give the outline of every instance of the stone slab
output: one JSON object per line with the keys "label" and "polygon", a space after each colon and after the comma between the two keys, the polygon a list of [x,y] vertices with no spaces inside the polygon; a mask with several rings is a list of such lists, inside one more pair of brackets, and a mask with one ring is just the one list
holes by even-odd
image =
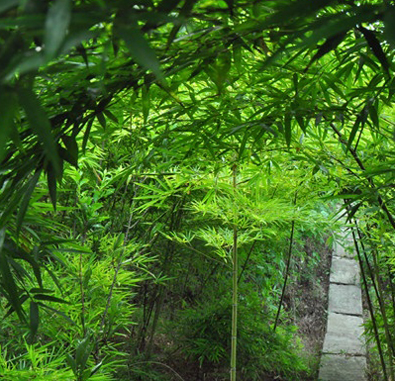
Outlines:
{"label": "stone slab", "polygon": [[322,355],[319,373],[319,381],[362,381],[366,380],[366,357],[362,356],[354,356],[338,355],[326,354]]}
{"label": "stone slab", "polygon": [[359,267],[357,262],[353,259],[344,258],[338,257],[333,257],[332,260],[330,279],[330,283],[335,283],[350,284],[359,285],[360,280],[359,275]]}
{"label": "stone slab", "polygon": [[359,287],[354,285],[348,285],[330,284],[329,291],[329,302],[328,311],[331,312],[344,314],[351,315],[362,315],[362,304],[361,291]]}
{"label": "stone slab", "polygon": [[354,259],[355,255],[355,254],[351,244],[350,246],[350,242],[344,243],[335,242],[334,249],[334,256],[345,258]]}
{"label": "stone slab", "polygon": [[323,347],[323,353],[340,354],[344,353],[356,355],[365,355],[366,353],[363,336],[364,329],[362,328],[363,321],[362,317],[353,316],[334,313],[329,313],[328,317],[327,330]]}

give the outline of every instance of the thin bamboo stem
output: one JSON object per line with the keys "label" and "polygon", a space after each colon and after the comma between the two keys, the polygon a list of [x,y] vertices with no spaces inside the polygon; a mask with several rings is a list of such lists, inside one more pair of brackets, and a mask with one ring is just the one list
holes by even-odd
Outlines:
{"label": "thin bamboo stem", "polygon": [[243,265],[242,266],[238,279],[238,283],[240,283],[240,281],[247,266],[249,262],[249,260],[254,249],[257,241],[255,240],[251,246],[249,252],[248,251],[247,257]]}
{"label": "thin bamboo stem", "polygon": [[373,254],[373,259],[375,270],[376,279],[378,287],[379,295],[379,301],[380,309],[382,316],[385,334],[387,342],[388,349],[388,356],[390,360],[389,365],[392,381],[395,377],[394,372],[392,365],[394,356],[394,349],[388,321],[384,295],[382,281],[379,272],[379,266],[377,258],[377,254],[374,249]]}
{"label": "thin bamboo stem", "polygon": [[[379,266],[377,258],[377,251],[373,249],[372,252],[374,271],[371,267],[368,259],[360,230],[358,226],[357,221],[355,221],[355,224],[360,242],[368,268],[370,277],[375,290],[377,300],[378,300],[380,311],[383,319],[383,323],[387,345],[389,349],[388,355],[390,359],[390,364],[392,364],[392,359],[395,354],[392,338],[391,332],[388,321],[384,295],[383,286],[379,272]],[[367,236],[370,240],[371,237],[370,232],[370,227],[368,226]],[[393,373],[393,370],[391,370],[393,380],[395,376]]]}
{"label": "thin bamboo stem", "polygon": [[388,380],[387,372],[383,354],[382,347],[378,330],[372,302],[370,297],[368,284],[367,281],[366,276],[363,265],[362,257],[359,249],[354,231],[352,231],[353,240],[354,244],[356,250],[363,282],[365,288],[368,305],[369,310],[372,321],[373,328],[374,332],[374,336],[376,341],[384,377],[385,380]]}
{"label": "thin bamboo stem", "polygon": [[[236,366],[237,354],[237,329],[238,295],[238,272],[237,249],[237,243],[238,233],[237,228],[236,221],[234,221],[233,234],[233,248],[232,255],[233,265],[232,300],[232,321],[231,344],[231,353],[230,376],[230,381],[236,381],[237,370]],[[235,163],[232,169],[233,179],[233,183],[234,193],[236,193],[236,183],[237,167]]]}
{"label": "thin bamboo stem", "polygon": [[82,336],[85,337],[86,335],[85,316],[85,297],[83,283],[83,268],[82,259],[82,255],[80,252],[79,259],[79,282],[81,298],[81,314]]}
{"label": "thin bamboo stem", "polygon": [[[285,277],[280,300],[276,316],[274,325],[273,330],[275,333],[280,314],[285,294],[286,287],[289,275],[289,270],[291,261],[292,253],[294,230],[295,221],[293,219],[292,221],[290,237],[290,242],[288,252],[287,262],[286,266]],[[294,205],[296,205],[297,193],[298,192],[295,192]]]}
{"label": "thin bamboo stem", "polygon": [[390,266],[391,265],[387,264],[387,271],[389,282],[390,290],[391,294],[392,308],[392,313],[395,318],[395,292],[394,285],[392,277],[393,277]]}
{"label": "thin bamboo stem", "polygon": [[288,279],[289,275],[289,270],[291,261],[294,231],[294,219],[292,222],[290,239],[290,243],[288,253],[286,268],[285,273],[285,277],[283,285],[282,290],[280,301],[278,307],[276,316],[274,324],[273,330],[275,333],[278,322],[284,298]]}
{"label": "thin bamboo stem", "polygon": [[[83,260],[82,255],[80,252],[79,259],[79,282],[81,297],[81,321],[83,337],[87,336],[86,335],[85,312],[85,295],[83,283],[83,275],[84,277],[83,270]],[[86,239],[86,232],[84,232],[81,240],[82,246],[84,246]]]}

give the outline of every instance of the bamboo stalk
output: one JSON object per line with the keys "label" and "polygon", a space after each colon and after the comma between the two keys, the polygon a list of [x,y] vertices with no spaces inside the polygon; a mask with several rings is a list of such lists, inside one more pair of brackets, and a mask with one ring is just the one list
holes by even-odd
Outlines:
{"label": "bamboo stalk", "polygon": [[[392,341],[391,330],[390,330],[388,321],[382,282],[379,272],[379,265],[377,259],[377,251],[373,249],[372,251],[374,270],[371,268],[362,239],[363,238],[357,223],[355,220],[355,224],[360,242],[368,268],[371,281],[374,287],[379,306],[383,321],[384,330],[388,348],[389,348],[388,355],[390,359],[390,364],[392,364],[392,360],[395,354],[394,347]],[[368,230],[367,232],[367,236],[370,240],[371,237],[370,232],[370,228],[371,227],[367,226]],[[395,377],[391,368],[392,380]]]}
{"label": "bamboo stalk", "polygon": [[379,295],[380,299],[380,303],[379,303],[382,316],[385,334],[387,342],[388,349],[388,356],[390,361],[389,364],[392,381],[395,379],[394,371],[392,366],[394,355],[394,349],[388,321],[386,309],[385,304],[382,281],[379,272],[379,267],[377,257],[377,252],[373,251],[373,258],[377,283],[378,287]]}
{"label": "bamboo stalk", "polygon": [[282,306],[286,288],[287,283],[289,274],[289,270],[291,261],[292,253],[293,240],[294,232],[294,221],[293,219],[291,229],[290,242],[286,267],[284,283],[283,284],[281,296],[276,316],[274,325],[273,330],[275,333],[278,322],[278,321]]}
{"label": "bamboo stalk", "polygon": [[[83,260],[82,255],[80,252],[79,259],[79,282],[81,297],[81,321],[83,337],[87,336],[86,335],[85,313],[85,294],[83,284]],[[86,238],[86,231],[84,231],[81,241],[82,246],[86,245],[85,244]]]}
{"label": "bamboo stalk", "polygon": [[[276,316],[274,325],[273,330],[275,333],[278,322],[278,321],[282,306],[286,288],[287,283],[289,274],[290,262],[291,264],[292,250],[293,245],[294,229],[295,222],[293,219],[292,221],[290,238],[290,242],[288,252],[287,262],[286,266],[285,277],[280,300]],[[294,205],[296,205],[297,193],[298,192],[295,192]]]}
{"label": "bamboo stalk", "polygon": [[243,265],[242,266],[238,279],[238,283],[240,283],[240,281],[249,262],[249,260],[254,249],[257,241],[255,240],[251,246],[246,258],[246,259]]}
{"label": "bamboo stalk", "polygon": [[[237,370],[236,366],[237,354],[237,322],[238,285],[238,272],[237,249],[237,243],[238,233],[237,228],[236,221],[234,221],[233,234],[233,248],[232,255],[233,267],[232,302],[232,320],[231,343],[231,353],[230,376],[230,381],[236,381]],[[236,181],[237,167],[235,163],[232,169],[233,179],[233,183],[234,193],[236,193]]]}
{"label": "bamboo stalk", "polygon": [[366,279],[366,275],[364,270],[362,258],[357,242],[356,237],[354,231],[352,231],[353,240],[354,244],[357,254],[361,272],[362,278],[366,293],[369,311],[371,316],[374,333],[375,338],[378,350],[384,377],[385,380],[389,380],[388,379],[385,362],[380,339],[377,326],[376,318],[375,318],[373,305],[370,297],[368,284]]}
{"label": "bamboo stalk", "polygon": [[392,308],[393,309],[392,313],[395,318],[395,292],[393,280],[392,278],[393,276],[391,272],[391,269],[389,264],[387,264],[387,271],[389,282],[390,290],[391,294]]}
{"label": "bamboo stalk", "polygon": [[354,221],[358,235],[360,246],[361,244],[362,251],[364,255],[366,266],[367,264],[368,273],[374,289],[376,297],[379,301],[379,303],[381,302],[378,289],[376,283],[374,275],[374,272],[370,263],[365,246],[363,242],[363,237],[362,235],[359,227],[357,221]]}

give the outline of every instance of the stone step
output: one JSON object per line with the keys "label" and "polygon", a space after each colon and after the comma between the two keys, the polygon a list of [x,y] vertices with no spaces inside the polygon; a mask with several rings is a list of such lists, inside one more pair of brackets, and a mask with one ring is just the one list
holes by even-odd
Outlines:
{"label": "stone step", "polygon": [[362,303],[362,296],[360,286],[359,268],[353,248],[352,236],[349,230],[340,232],[341,243],[335,242],[330,276],[329,297],[327,329],[324,342],[319,371],[319,381],[366,381],[366,352],[363,334]]}
{"label": "stone step", "polygon": [[328,317],[327,330],[323,347],[323,353],[328,354],[340,354],[345,353],[355,355],[364,355],[366,354],[363,336],[362,337],[364,330],[362,325],[363,321],[362,317],[353,316],[334,313],[329,313]]}
{"label": "stone step", "polygon": [[346,241],[346,243],[343,243],[335,242],[334,247],[334,256],[345,258],[354,259],[355,255],[353,251],[353,246],[351,242]]}
{"label": "stone step", "polygon": [[328,311],[331,312],[350,315],[362,316],[362,303],[361,290],[359,286],[353,285],[334,284],[330,284],[329,291],[329,304]]}
{"label": "stone step", "polygon": [[319,375],[319,381],[363,381],[367,379],[365,374],[366,364],[366,357],[362,356],[350,356],[339,354],[322,354]]}
{"label": "stone step", "polygon": [[333,256],[332,260],[332,264],[331,268],[330,281],[332,283],[348,284],[359,285],[360,283],[359,271],[359,267],[357,263],[354,259],[351,259],[344,257]]}

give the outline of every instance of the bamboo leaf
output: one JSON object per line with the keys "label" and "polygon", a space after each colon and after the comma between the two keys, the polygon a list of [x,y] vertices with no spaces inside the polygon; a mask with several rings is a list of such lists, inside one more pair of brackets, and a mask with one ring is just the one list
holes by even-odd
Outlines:
{"label": "bamboo leaf", "polygon": [[9,264],[8,259],[5,253],[4,246],[5,237],[6,233],[5,228],[0,230],[0,272],[2,276],[2,280],[1,284],[6,292],[6,297],[8,301],[13,308],[19,316],[20,320],[25,321],[25,317],[21,305],[18,293],[18,288],[15,282],[15,280],[10,268]]}
{"label": "bamboo leaf", "polygon": [[290,4],[282,5],[281,8],[267,19],[264,24],[267,26],[279,23],[283,24],[285,20],[289,20],[293,19],[297,17],[303,17],[307,15],[311,14],[320,9],[330,4],[334,0],[318,0],[314,1],[308,0],[300,0]]}
{"label": "bamboo leaf", "polygon": [[39,324],[39,310],[38,305],[36,302],[32,301],[30,303],[30,329],[32,337],[34,338],[37,332]]}
{"label": "bamboo leaf", "polygon": [[359,203],[351,207],[348,213],[347,217],[347,221],[350,222],[352,221],[352,219],[355,215],[359,209],[362,205],[362,202]]}
{"label": "bamboo leaf", "polygon": [[33,288],[28,292],[33,293],[43,293],[41,294],[48,293],[53,293],[54,291],[49,289],[41,288]]}
{"label": "bamboo leaf", "polygon": [[378,109],[378,105],[376,101],[375,104],[371,105],[371,106],[369,109],[369,114],[374,126],[377,128],[379,128],[379,122]]}
{"label": "bamboo leaf", "polygon": [[56,212],[57,198],[57,187],[56,176],[52,166],[50,165],[49,164],[47,171],[47,181],[50,198],[54,209]]}
{"label": "bamboo leaf", "polygon": [[395,46],[395,7],[393,6],[388,6],[384,13],[384,25],[385,27],[384,32],[384,36],[387,41],[391,44],[393,49]]}
{"label": "bamboo leaf", "polygon": [[89,338],[87,337],[82,340],[79,343],[76,349],[76,353],[75,358],[77,366],[81,369],[85,369],[86,363],[90,355],[93,348],[93,346],[90,342]]}
{"label": "bamboo leaf", "polygon": [[93,125],[94,118],[92,118],[88,121],[87,126],[84,135],[82,145],[82,150],[85,155],[86,147],[88,140],[92,125]]}
{"label": "bamboo leaf", "polygon": [[42,294],[35,294],[34,297],[34,299],[42,301],[49,301],[59,303],[68,304],[70,303],[64,300],[50,295]]}
{"label": "bamboo leaf", "polygon": [[331,51],[336,49],[339,44],[343,41],[346,36],[346,32],[342,32],[328,38],[327,39],[324,44],[320,47],[307,66],[303,72],[307,72],[310,66],[316,61]]}
{"label": "bamboo leaf", "polygon": [[246,145],[249,135],[250,137],[250,133],[247,128],[244,134],[243,138],[240,145],[238,157],[239,159],[242,158]]}
{"label": "bamboo leaf", "polygon": [[368,100],[362,111],[358,114],[357,118],[354,124],[347,143],[346,152],[349,150],[355,137],[358,130],[363,127],[367,119],[367,117],[370,106],[371,101],[369,100]]}
{"label": "bamboo leaf", "polygon": [[4,12],[5,12],[11,8],[16,6],[19,4],[19,0],[2,0],[0,3],[0,14]]}
{"label": "bamboo leaf", "polygon": [[75,376],[77,376],[77,365],[73,357],[68,353],[66,355],[66,361],[72,370]]}
{"label": "bamboo leaf", "polygon": [[242,69],[242,47],[240,43],[241,42],[236,41],[233,45],[233,59],[235,66],[239,73]]}
{"label": "bamboo leaf", "polygon": [[158,4],[157,8],[159,12],[162,12],[167,13],[171,11],[175,8],[177,7],[178,3],[180,3],[180,0],[163,0]]}
{"label": "bamboo leaf", "polygon": [[49,120],[44,109],[32,90],[26,88],[24,89],[19,89],[18,94],[20,102],[25,111],[30,126],[37,135],[40,141],[42,142],[44,151],[54,168],[56,175],[60,177],[61,171],[60,158],[59,158],[55,141],[52,134],[50,121]]}
{"label": "bamboo leaf", "polygon": [[139,29],[135,26],[129,27],[124,26],[120,26],[117,31],[117,33],[124,41],[131,55],[139,65],[148,70],[151,70],[159,80],[164,80],[164,77],[160,67],[160,64],[153,49],[150,46]]}
{"label": "bamboo leaf", "polygon": [[108,110],[104,110],[103,113],[111,120],[115,123],[118,124],[119,122],[118,118],[111,112]]}
{"label": "bamboo leaf", "polygon": [[104,113],[100,113],[96,115],[97,118],[100,124],[103,128],[105,131],[107,124],[106,119],[103,114]]}
{"label": "bamboo leaf", "polygon": [[306,125],[304,119],[301,115],[295,115],[295,118],[300,127],[305,134],[306,132]]}
{"label": "bamboo leaf", "polygon": [[349,150],[355,137],[361,123],[361,120],[360,115],[358,115],[356,120],[351,131],[347,144],[346,149],[347,152]]}
{"label": "bamboo leaf", "polygon": [[[15,312],[15,310],[13,306],[10,306],[10,303],[7,303],[7,306],[4,308],[6,308],[10,307],[7,312],[3,317],[3,321],[4,320],[14,312]],[[26,294],[22,294],[19,301],[20,305],[24,305],[22,304],[30,297]],[[1,290],[1,285],[0,288]]]}
{"label": "bamboo leaf", "polygon": [[44,48],[45,55],[47,59],[51,59],[55,57],[59,50],[67,34],[70,21],[71,17],[71,0],[56,0],[50,7],[46,18],[44,39],[44,43],[45,49]]}
{"label": "bamboo leaf", "polygon": [[77,324],[63,312],[53,308],[43,303],[39,302],[37,304],[46,309],[52,312],[53,312],[67,320],[67,321],[73,325]]}
{"label": "bamboo leaf", "polygon": [[150,107],[150,93],[149,93],[147,85],[144,84],[142,87],[142,107],[144,123],[146,123],[149,115]]}
{"label": "bamboo leaf", "polygon": [[17,100],[16,95],[12,93],[3,88],[0,88],[0,143],[0,163],[3,159],[7,142],[12,130],[14,127],[14,121],[13,123],[14,116],[17,110]]}
{"label": "bamboo leaf", "polygon": [[298,93],[298,77],[297,73],[294,73],[293,76],[293,81],[295,93],[296,96]]}
{"label": "bamboo leaf", "polygon": [[103,363],[103,361],[101,361],[93,367],[90,372],[90,377],[91,377],[98,372],[101,367]]}
{"label": "bamboo leaf", "polygon": [[284,134],[287,146],[289,149],[291,142],[291,137],[292,133],[291,128],[291,115],[289,111],[287,112],[286,112],[284,120]]}
{"label": "bamboo leaf", "polygon": [[17,217],[17,235],[19,235],[23,220],[25,215],[33,192],[40,176],[42,170],[38,170],[30,180],[22,199],[19,209]]}
{"label": "bamboo leaf", "polygon": [[[194,4],[197,0],[186,0],[183,5],[179,12],[179,18],[186,18],[192,9]],[[169,48],[171,44],[174,40],[177,35],[177,34],[181,27],[181,23],[175,25],[174,26],[170,32],[166,47]],[[171,0],[170,3],[174,1],[172,0]]]}
{"label": "bamboo leaf", "polygon": [[75,137],[64,135],[62,138],[63,142],[65,145],[67,149],[68,155],[70,159],[69,163],[77,167],[78,165],[78,146]]}
{"label": "bamboo leaf", "polygon": [[381,45],[374,32],[365,28],[361,26],[361,27],[357,28],[362,32],[369,46],[373,53],[379,61],[381,64],[385,72],[389,75],[389,64],[386,56],[381,46]]}

